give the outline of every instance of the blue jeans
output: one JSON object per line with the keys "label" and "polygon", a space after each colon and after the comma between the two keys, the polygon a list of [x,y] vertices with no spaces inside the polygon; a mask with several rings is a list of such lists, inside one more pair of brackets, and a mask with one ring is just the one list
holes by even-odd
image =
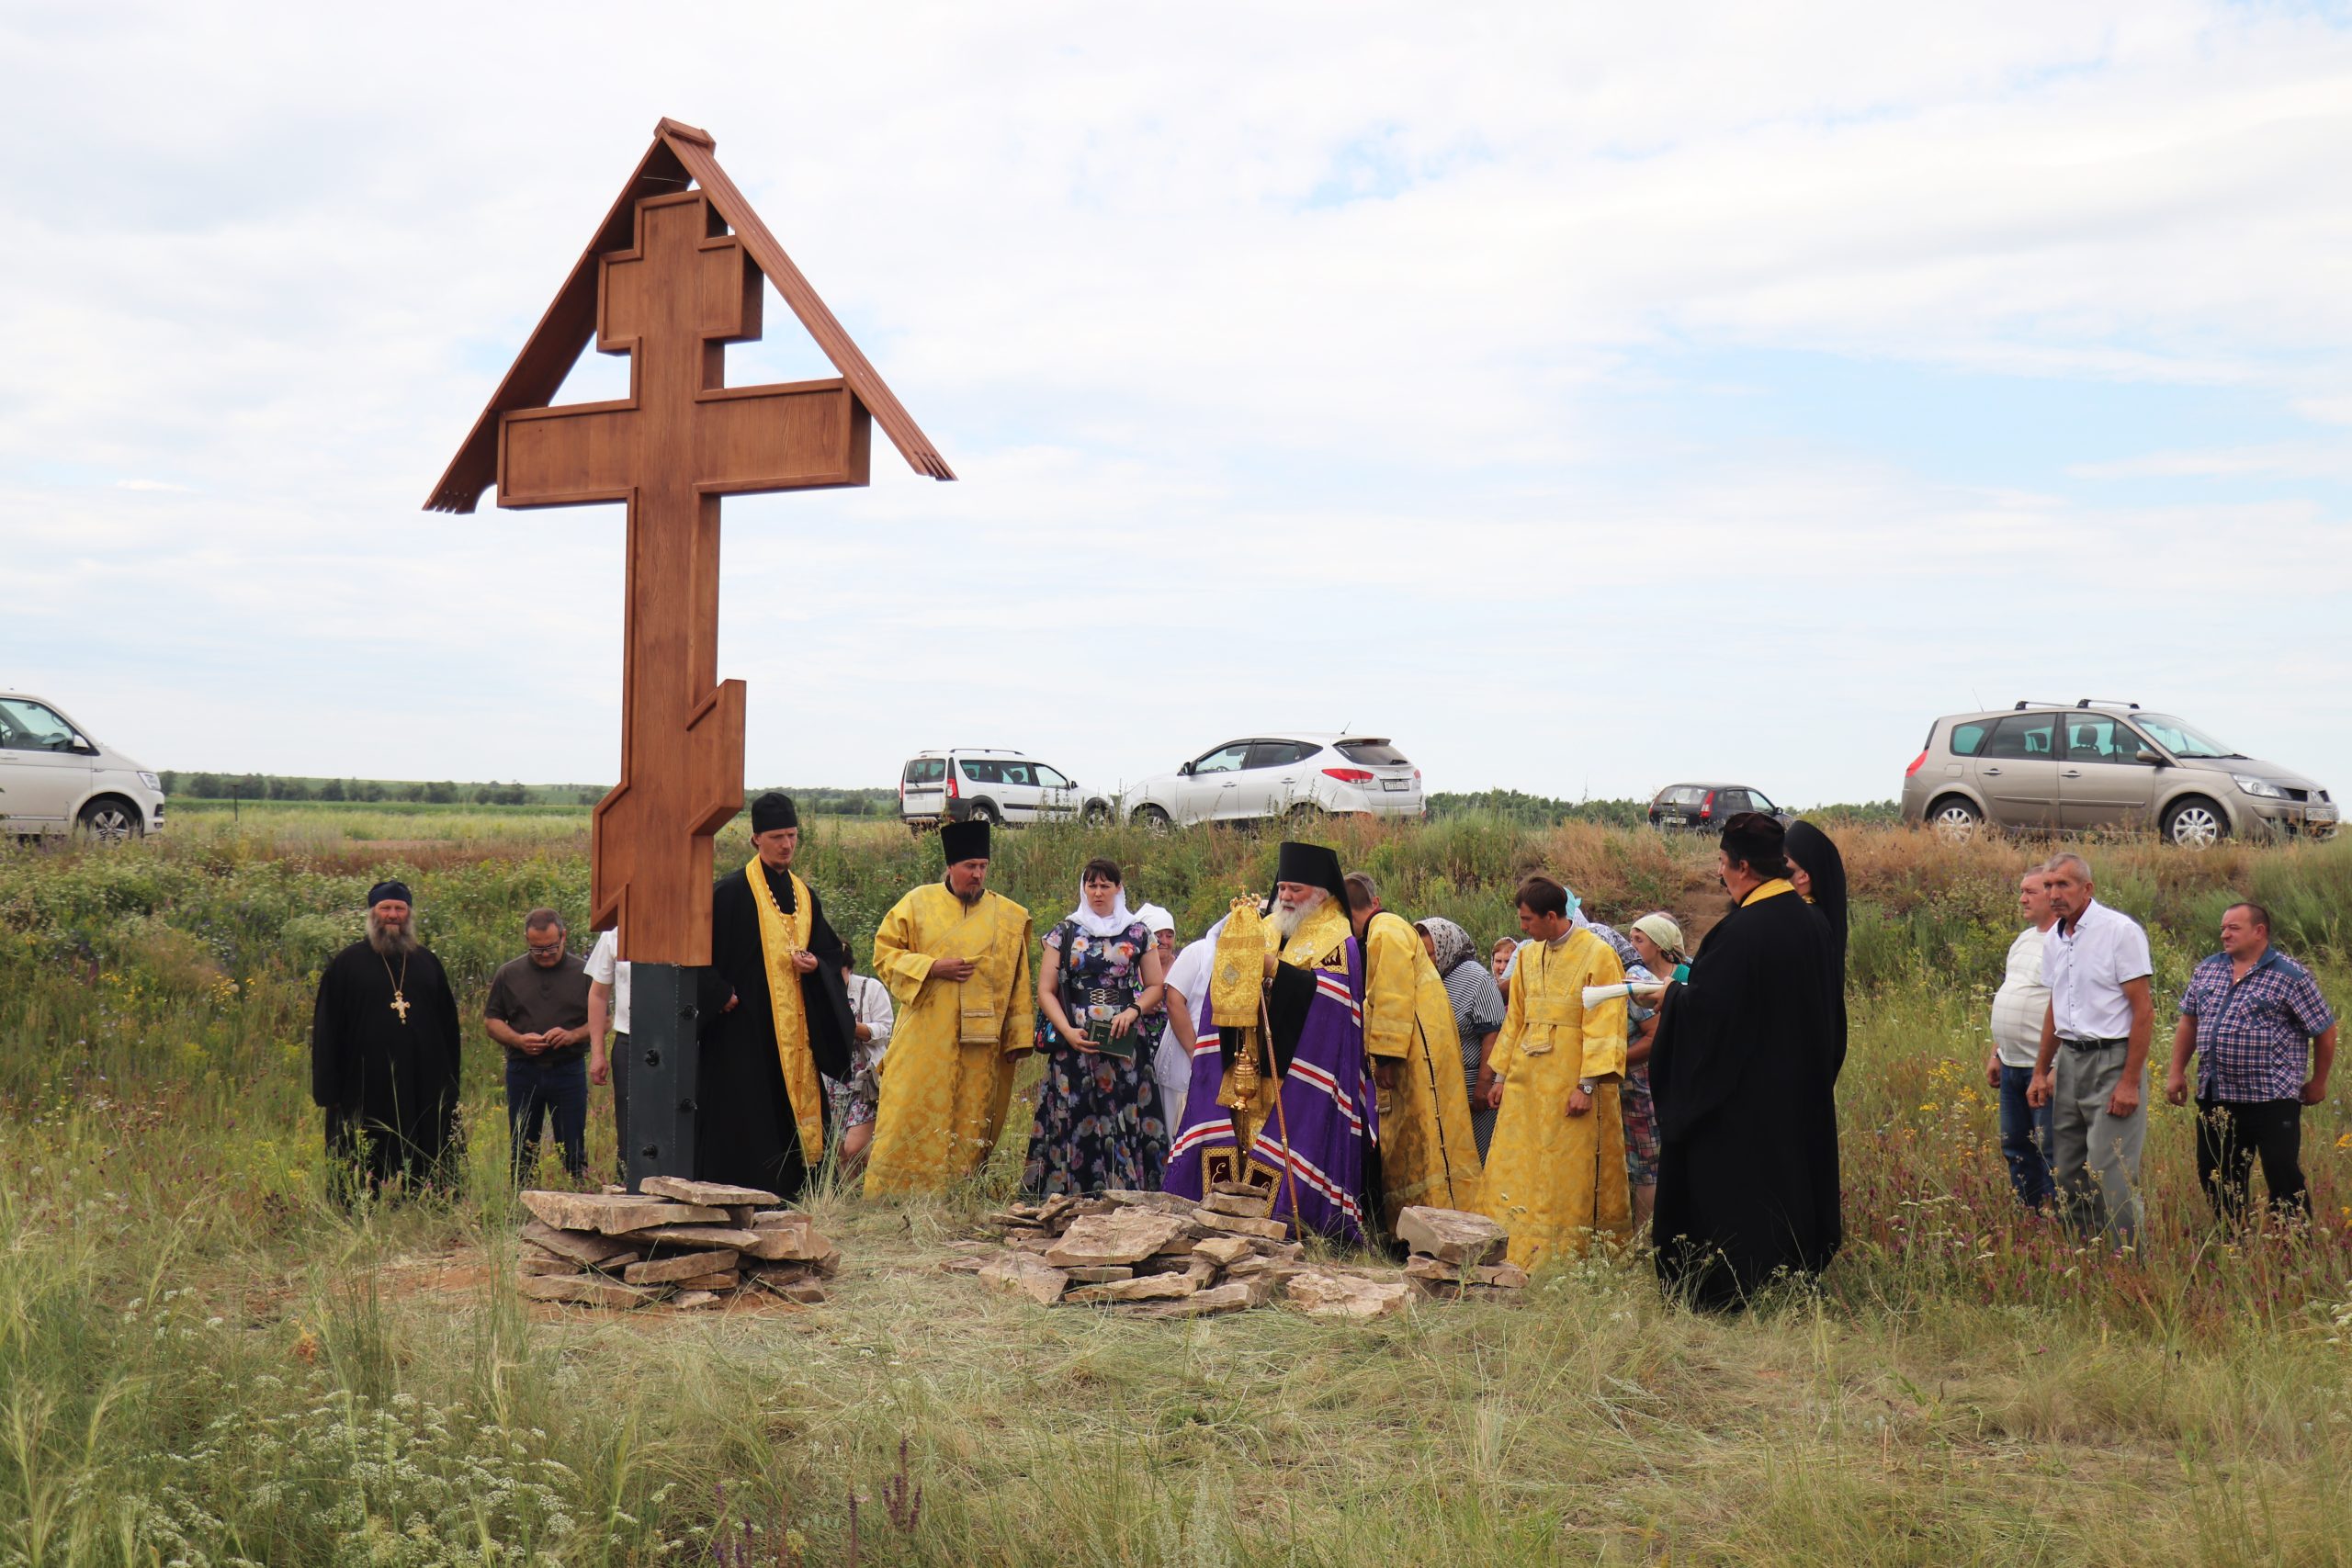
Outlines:
{"label": "blue jeans", "polygon": [[2050,1162],[2054,1104],[2034,1109],[2027,1103],[2027,1089],[2033,1069],[2002,1065],[2000,1069],[1999,1120],[2003,1152],[2018,1201],[2030,1207],[2039,1208],[2050,1202],[2055,1191]]}
{"label": "blue jeans", "polygon": [[505,1065],[505,1083],[514,1181],[521,1183],[537,1164],[538,1140],[543,1119],[552,1119],[554,1138],[560,1147],[566,1170],[576,1180],[584,1177],[588,1080],[585,1058],[547,1062],[511,1053]]}

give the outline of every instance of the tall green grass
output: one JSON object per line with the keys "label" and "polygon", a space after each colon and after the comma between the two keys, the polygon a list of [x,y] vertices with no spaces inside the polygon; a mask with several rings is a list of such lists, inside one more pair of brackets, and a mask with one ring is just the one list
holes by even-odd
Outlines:
{"label": "tall green grass", "polygon": [[[1854,830],[1853,1052],[1841,1088],[1849,1247],[1821,1285],[1726,1325],[1663,1309],[1638,1258],[1599,1258],[1544,1277],[1519,1307],[1451,1306],[1358,1328],[1271,1314],[1170,1325],[1036,1309],[936,1271],[938,1250],[1010,1183],[1023,1119],[983,1182],[938,1202],[877,1206],[829,1188],[813,1203],[848,1258],[833,1303],[808,1312],[628,1319],[523,1306],[506,1287],[514,1220],[492,1049],[470,1036],[464,1089],[469,1141],[453,1193],[349,1215],[325,1205],[304,1043],[317,965],[356,934],[368,882],[405,874],[470,1017],[532,904],[585,912],[583,837],[412,815],[378,840],[320,829],[317,813],[192,819],[129,852],[0,851],[0,1564],[847,1562],[2331,1562],[2344,1556],[2352,1470],[2352,1263],[2340,1104],[2307,1118],[2306,1160],[2322,1221],[2311,1233],[2215,1234],[2193,1179],[2187,1114],[2157,1105],[2149,1135],[2147,1245],[2132,1261],[2084,1250],[2010,1203],[1984,1083],[1984,1009],[2011,933],[2014,873],[2041,848]],[[1453,916],[1483,939],[1510,929],[1509,887],[1535,868],[1563,874],[1603,919],[1667,906],[1697,928],[1720,906],[1706,844],[1579,824],[1536,831],[1471,815],[1417,828],[1329,825],[1396,908]],[[2183,855],[2120,841],[2090,846],[2104,896],[2151,925],[2165,1006],[2228,900],[2251,891],[2342,999],[2352,845]],[[1271,836],[1039,830],[1001,836],[995,879],[1047,921],[1069,908],[1082,859],[1106,849],[1192,932],[1272,873]],[[860,945],[900,891],[938,874],[937,844],[885,823],[814,822],[803,870]],[[722,840],[722,866],[749,857],[740,830]],[[601,1095],[594,1146],[612,1147]]]}

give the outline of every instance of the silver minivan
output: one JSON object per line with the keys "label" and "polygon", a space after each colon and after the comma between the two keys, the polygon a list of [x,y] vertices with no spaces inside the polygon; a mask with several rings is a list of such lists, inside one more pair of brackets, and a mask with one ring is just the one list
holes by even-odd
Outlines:
{"label": "silver minivan", "polygon": [[2154,827],[2168,841],[2186,847],[2205,847],[2225,836],[2333,838],[2339,810],[2324,788],[2282,767],[2239,753],[2173,716],[2086,699],[2070,705],[2018,702],[2011,709],[1951,716],[1934,721],[1922,751],[1906,771],[1901,804],[1906,823],[1931,825],[1950,838],[1965,838],[1982,822],[2021,832]]}
{"label": "silver minivan", "polygon": [[17,836],[77,833],[99,841],[119,842],[163,829],[165,799],[158,776],[131,759],[99,743],[52,704],[30,694],[0,691],[0,832]]}

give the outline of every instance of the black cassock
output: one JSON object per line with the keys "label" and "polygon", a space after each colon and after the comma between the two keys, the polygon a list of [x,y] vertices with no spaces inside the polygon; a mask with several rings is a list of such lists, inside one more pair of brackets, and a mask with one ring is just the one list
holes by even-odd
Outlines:
{"label": "black cassock", "polygon": [[[400,1175],[413,1184],[435,1179],[450,1146],[458,1089],[460,1037],[457,1005],[443,966],[431,952],[419,948],[401,957],[385,957],[363,940],[343,950],[324,967],[315,1001],[311,1049],[313,1102],[325,1110],[326,1149],[340,1172],[358,1171],[373,1189]],[[393,1004],[396,981],[408,1006],[405,1022]]]}
{"label": "black cassock", "polygon": [[[788,1199],[801,1191],[808,1174],[776,1045],[769,978],[752,888],[742,872],[718,881],[713,896],[713,966],[699,996],[701,1017],[695,1178],[768,1190]],[[839,966],[844,944],[828,925],[813,889],[808,950],[821,960],[815,971],[797,976],[812,1055],[820,1075],[847,1077],[854,1023]],[[794,913],[796,898],[789,875],[760,866],[782,912]],[[737,1004],[721,1011],[731,989]]]}
{"label": "black cassock", "polygon": [[1781,1269],[1810,1276],[1826,1266],[1842,1241],[1834,1088],[1845,1048],[1842,953],[1826,919],[1792,891],[1740,907],[1707,935],[1686,984],[1670,988],[1649,1062],[1661,1143],[1653,1233],[1661,1280],[1697,1307],[1734,1310]]}

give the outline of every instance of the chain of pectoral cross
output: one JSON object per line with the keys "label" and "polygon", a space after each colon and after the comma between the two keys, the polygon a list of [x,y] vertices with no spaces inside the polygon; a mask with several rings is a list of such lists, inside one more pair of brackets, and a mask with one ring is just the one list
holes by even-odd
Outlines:
{"label": "chain of pectoral cross", "polygon": [[379,953],[379,962],[383,963],[388,979],[393,986],[393,997],[389,1006],[398,1016],[400,1021],[404,1025],[408,1021],[408,1014],[413,1005],[406,1000],[404,996],[405,976],[409,959],[405,953],[400,975],[396,979],[388,960]]}

